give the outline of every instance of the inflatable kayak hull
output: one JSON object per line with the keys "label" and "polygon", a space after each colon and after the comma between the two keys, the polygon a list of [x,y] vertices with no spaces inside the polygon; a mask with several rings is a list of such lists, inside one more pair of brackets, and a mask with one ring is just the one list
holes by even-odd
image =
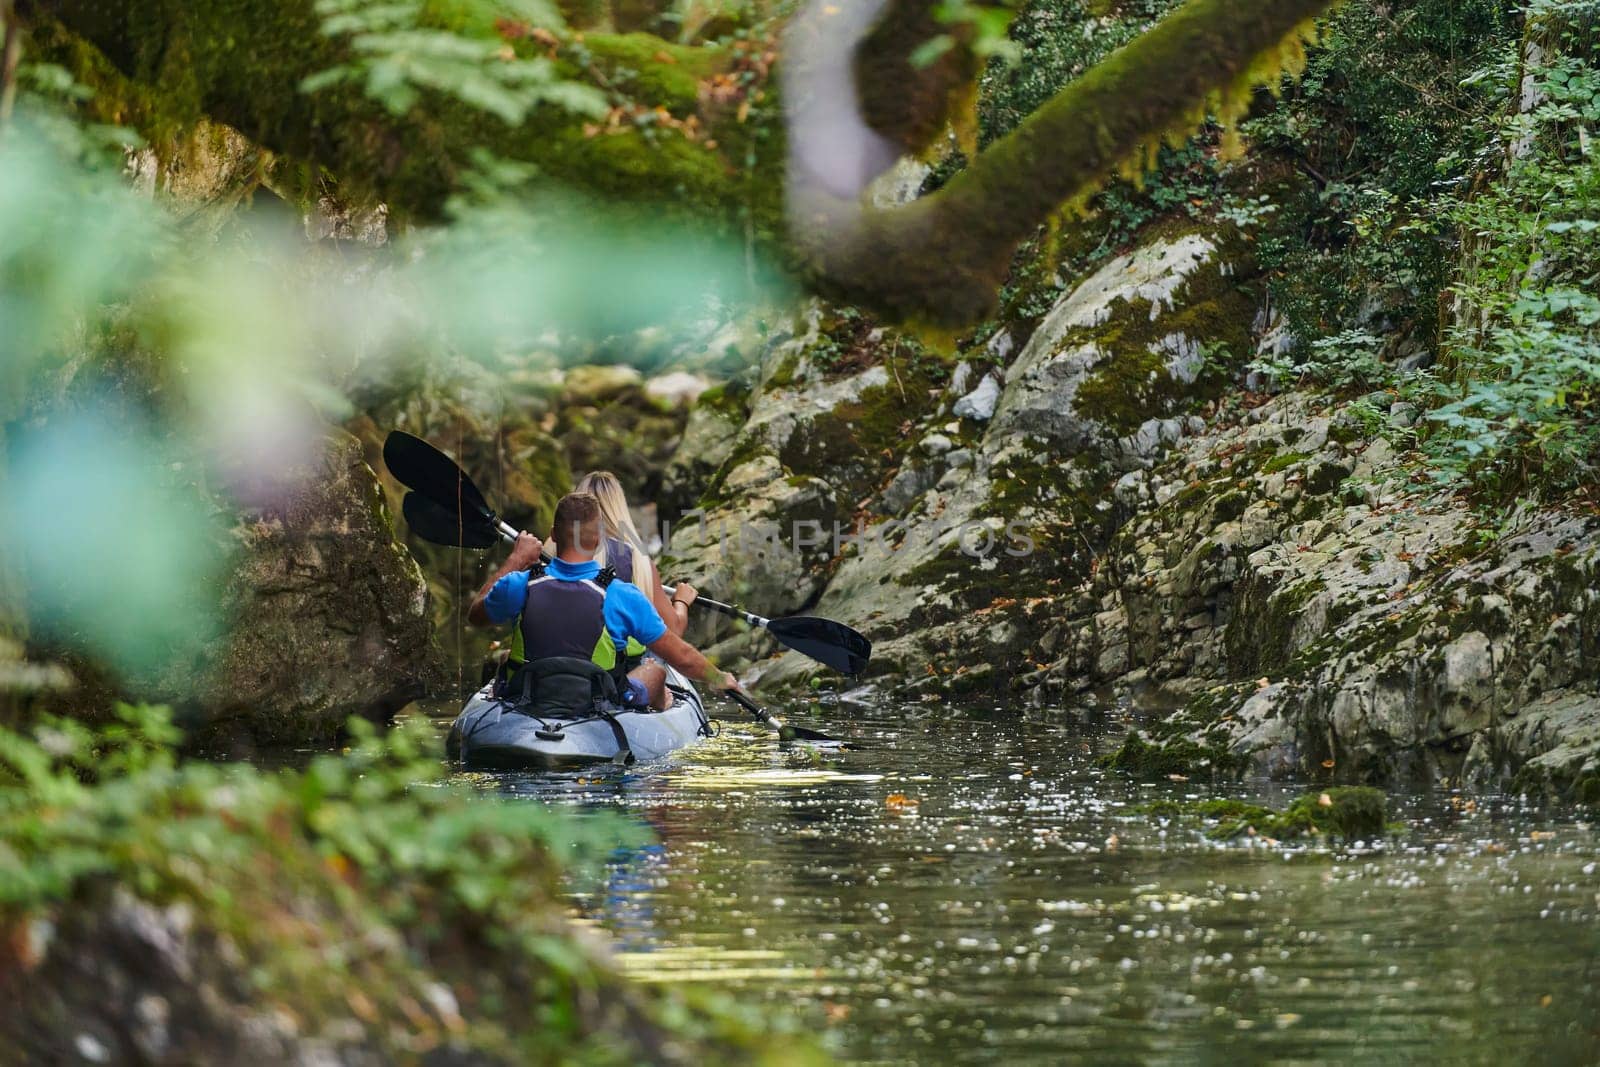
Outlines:
{"label": "inflatable kayak hull", "polygon": [[474,694],[451,727],[446,744],[449,757],[472,769],[560,769],[615,761],[622,751],[616,731],[621,730],[633,759],[641,761],[658,758],[707,736],[709,731],[702,701],[694,687],[677,672],[668,670],[668,684],[676,699],[667,711],[620,711],[608,719],[587,714],[575,717],[538,717],[520,710],[515,703],[495,698],[489,685]]}

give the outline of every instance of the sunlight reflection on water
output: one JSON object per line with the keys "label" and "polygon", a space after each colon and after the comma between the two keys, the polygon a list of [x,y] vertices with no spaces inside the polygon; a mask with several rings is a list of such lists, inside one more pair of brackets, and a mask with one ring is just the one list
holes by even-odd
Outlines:
{"label": "sunlight reflection on water", "polygon": [[603,888],[578,888],[575,906],[615,938],[628,973],[654,982],[719,982],[781,1010],[806,1012],[845,1059],[889,1062],[1054,1062],[1064,1057],[1171,1062],[1233,1058],[1593,1061],[1600,1049],[1599,837],[1575,812],[1541,812],[1508,798],[1479,796],[1472,811],[1442,795],[1393,795],[1391,816],[1407,826],[1398,839],[1361,848],[1208,842],[1196,824],[1167,822],[1131,810],[1146,801],[1228,795],[1282,805],[1299,790],[1278,784],[1133,783],[1095,769],[1093,755],[1115,744],[1126,724],[1095,728],[1053,722],[1037,713],[968,711],[910,721],[897,708],[830,708],[815,725],[852,736],[859,748],[825,755],[780,745],[744,723],[726,723],[721,736],[656,764],[619,773],[495,777],[495,788],[522,798],[628,813],[652,827],[660,843],[614,856]]}

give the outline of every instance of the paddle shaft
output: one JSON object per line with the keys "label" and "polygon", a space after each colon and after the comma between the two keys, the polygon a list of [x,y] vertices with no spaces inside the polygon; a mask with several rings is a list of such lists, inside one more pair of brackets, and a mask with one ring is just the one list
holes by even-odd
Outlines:
{"label": "paddle shaft", "polygon": [[749,713],[755,719],[777,732],[781,740],[788,741],[798,740],[831,743],[837,743],[837,739],[821,732],[799,727],[791,726],[764,709],[738,690],[727,690],[722,693]]}

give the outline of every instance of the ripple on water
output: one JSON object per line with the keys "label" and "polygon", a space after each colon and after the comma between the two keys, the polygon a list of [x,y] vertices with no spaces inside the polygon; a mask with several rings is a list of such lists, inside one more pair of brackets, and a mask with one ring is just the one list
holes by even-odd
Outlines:
{"label": "ripple on water", "polygon": [[656,844],[617,853],[602,885],[574,886],[575,908],[614,938],[628,973],[653,982],[720,982],[782,1010],[808,1013],[844,1057],[887,1062],[1058,1062],[1064,1057],[1180,1063],[1237,1054],[1252,1058],[1590,1062],[1600,1059],[1600,837],[1570,812],[1546,812],[1503,798],[1419,794],[1392,798],[1407,831],[1395,841],[1353,850],[1210,842],[1188,824],[1164,823],[1132,810],[1146,801],[1223,795],[1282,805],[1296,790],[1263,781],[1209,788],[1200,782],[1136,784],[1097,771],[1092,756],[1119,740],[1127,724],[1096,728],[1056,723],[1038,714],[977,709],[942,714],[857,704],[822,713],[817,724],[857,745],[834,753],[782,747],[747,723],[726,723],[720,736],[657,763],[623,772],[484,776],[484,786],[522,799],[627,813],[652,829]]}

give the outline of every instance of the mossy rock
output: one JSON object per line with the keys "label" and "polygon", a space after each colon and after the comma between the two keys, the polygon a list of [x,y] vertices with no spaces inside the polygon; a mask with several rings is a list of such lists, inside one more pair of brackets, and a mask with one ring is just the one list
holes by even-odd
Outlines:
{"label": "mossy rock", "polygon": [[1178,737],[1160,741],[1148,739],[1137,731],[1130,731],[1117,751],[1101,757],[1096,762],[1105,769],[1121,771],[1138,778],[1160,778],[1176,774],[1190,776],[1197,774],[1232,774],[1243,768],[1243,760],[1219,746],[1205,745],[1187,737]]}
{"label": "mossy rock", "polygon": [[1387,832],[1387,796],[1379,789],[1363,786],[1343,786],[1308,793],[1296,799],[1283,811],[1231,798],[1211,798],[1200,801],[1159,800],[1137,807],[1134,811],[1163,818],[1194,818],[1216,822],[1206,830],[1206,836],[1220,841],[1251,835],[1283,840],[1315,836],[1335,837],[1348,841],[1377,839]]}
{"label": "mossy rock", "polygon": [[1270,474],[1285,470],[1309,458],[1308,453],[1298,452],[1288,452],[1279,454],[1266,462],[1260,469],[1261,474]]}
{"label": "mossy rock", "polygon": [[1284,811],[1250,821],[1238,819],[1221,823],[1211,834],[1217,838],[1236,837],[1253,830],[1258,834],[1277,839],[1292,839],[1310,836],[1332,836],[1348,841],[1380,839],[1387,831],[1387,797],[1383,791],[1370,786],[1344,786],[1308,793],[1298,798]]}
{"label": "mossy rock", "polygon": [[633,32],[618,34],[587,33],[577,47],[586,50],[612,82],[631,95],[666,108],[677,117],[684,117],[696,111],[700,84],[723,63],[725,56],[715,49],[688,47],[668,42],[651,33]]}

